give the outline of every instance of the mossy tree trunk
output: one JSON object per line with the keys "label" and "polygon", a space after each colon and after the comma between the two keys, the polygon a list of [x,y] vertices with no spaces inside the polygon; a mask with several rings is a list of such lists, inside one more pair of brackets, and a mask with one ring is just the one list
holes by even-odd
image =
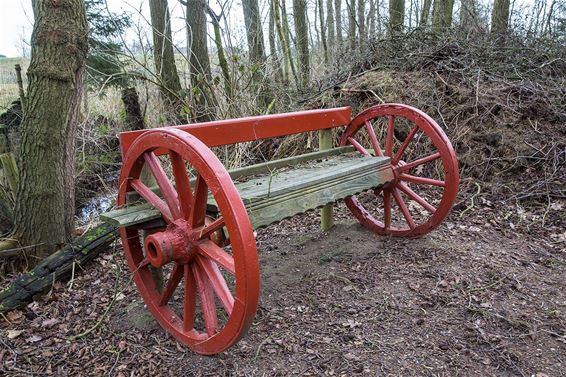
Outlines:
{"label": "mossy tree trunk", "polygon": [[403,32],[404,18],[405,4],[405,0],[390,0],[389,5],[389,30],[391,34],[395,34]]}
{"label": "mossy tree trunk", "polygon": [[156,74],[159,79],[161,98],[166,109],[171,111],[175,120],[181,120],[179,114],[181,109],[182,103],[180,96],[181,86],[175,61],[174,49],[172,39],[171,23],[167,0],[150,0],[149,3],[152,28],[154,61]]}
{"label": "mossy tree trunk", "polygon": [[209,7],[207,7],[207,12],[212,22],[214,30],[214,39],[217,52],[218,59],[219,65],[221,69],[224,82],[224,86],[226,95],[229,101],[230,101],[233,95],[232,82],[226,57],[222,42],[222,35],[221,31],[220,22],[222,15],[218,15]]}
{"label": "mossy tree trunk", "polygon": [[365,20],[366,14],[365,4],[365,0],[358,0],[357,9],[357,16],[359,44],[359,49],[361,50],[364,48],[367,37],[367,33]]}
{"label": "mossy tree trunk", "polygon": [[432,30],[435,32],[440,32],[450,28],[452,23],[453,13],[454,0],[434,0],[433,12],[432,19]]}
{"label": "mossy tree trunk", "polygon": [[334,8],[335,15],[336,39],[338,47],[339,48],[343,47],[342,46],[343,41],[342,34],[342,12],[341,14],[342,6],[342,1],[340,0],[334,0],[335,10]]}
{"label": "mossy tree trunk", "polygon": [[335,47],[335,24],[334,7],[333,0],[327,0],[327,23],[328,41],[327,45],[329,52],[329,57],[333,60],[334,51]]}
{"label": "mossy tree trunk", "polygon": [[207,4],[205,0],[187,0],[187,9],[186,13],[187,27],[187,36],[190,71],[190,75],[193,93],[192,94],[194,107],[193,112],[193,119],[197,121],[209,121],[215,119],[215,103],[211,91],[210,85],[212,77],[207,42],[207,35],[206,14]]}
{"label": "mossy tree trunk", "polygon": [[307,5],[306,0],[293,0],[293,8],[296,39],[297,39],[297,45],[299,68],[300,86],[303,88],[307,86],[310,78],[309,48],[308,33],[308,25],[306,19],[306,15]]}
{"label": "mossy tree trunk", "polygon": [[422,28],[426,28],[426,27],[428,23],[431,10],[432,2],[432,0],[424,0],[423,6],[419,22],[419,27]]}
{"label": "mossy tree trunk", "polygon": [[266,55],[264,46],[263,33],[260,17],[259,6],[257,0],[243,0],[242,2],[248,47],[250,61],[252,69],[252,78],[254,85],[254,91],[258,92],[258,104],[260,107],[267,108],[272,100],[269,89],[265,80]]}
{"label": "mossy tree trunk", "polygon": [[[75,197],[75,136],[84,82],[85,61],[88,50],[88,28],[85,13],[84,0],[35,0],[33,4],[35,21],[31,41],[31,61],[27,72],[29,85],[23,122],[20,149],[20,176],[15,209],[14,236],[25,246],[34,246],[27,251],[38,257],[46,256],[71,239],[74,231]],[[35,264],[37,259],[28,259],[29,264]]]}
{"label": "mossy tree trunk", "polygon": [[319,21],[320,23],[320,34],[322,46],[323,47],[324,59],[325,64],[328,64],[329,60],[328,48],[327,41],[326,30],[326,26],[324,18],[324,0],[318,0]]}
{"label": "mossy tree trunk", "polygon": [[492,12],[491,23],[491,32],[495,34],[505,34],[508,29],[508,24],[510,12],[510,0],[495,0]]}
{"label": "mossy tree trunk", "polygon": [[349,46],[352,52],[355,50],[357,45],[356,36],[356,31],[357,27],[356,22],[356,0],[346,0],[346,2],[348,13],[348,34]]}

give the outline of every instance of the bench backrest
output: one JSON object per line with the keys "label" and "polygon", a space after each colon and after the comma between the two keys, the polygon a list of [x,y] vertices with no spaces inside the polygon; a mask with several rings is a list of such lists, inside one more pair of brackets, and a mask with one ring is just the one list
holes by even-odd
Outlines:
{"label": "bench backrest", "polygon": [[[314,110],[268,115],[199,123],[186,125],[174,126],[195,136],[208,146],[213,147],[295,134],[344,126],[349,125],[351,118],[351,107],[346,107]],[[122,156],[124,157],[134,140],[148,130],[121,132],[119,136]]]}

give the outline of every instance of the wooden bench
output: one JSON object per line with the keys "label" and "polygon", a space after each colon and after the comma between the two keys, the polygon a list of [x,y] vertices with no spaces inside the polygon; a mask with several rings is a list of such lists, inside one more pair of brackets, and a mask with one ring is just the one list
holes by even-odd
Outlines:
{"label": "wooden bench", "polygon": [[[118,208],[100,216],[105,221],[119,227],[125,254],[136,284],[147,306],[161,325],[183,344],[202,354],[219,353],[235,343],[245,332],[253,320],[259,297],[258,259],[253,230],[316,208],[324,208],[322,217],[328,229],[330,223],[332,203],[343,199],[351,212],[364,226],[378,234],[410,237],[425,234],[440,224],[448,213],[455,199],[459,178],[456,158],[453,149],[441,128],[427,115],[409,106],[390,104],[372,107],[351,120],[351,109],[347,107],[254,117],[123,133],[120,137],[123,165],[119,181]],[[218,146],[301,133],[320,130],[322,150],[227,171],[210,148]],[[343,127],[337,147],[333,145],[331,129]],[[409,126],[404,137],[397,141],[395,133],[402,125]]]}

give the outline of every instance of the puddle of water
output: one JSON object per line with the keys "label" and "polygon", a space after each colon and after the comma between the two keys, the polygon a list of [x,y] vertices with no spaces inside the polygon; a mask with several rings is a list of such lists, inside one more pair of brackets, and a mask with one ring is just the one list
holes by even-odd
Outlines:
{"label": "puddle of water", "polygon": [[112,202],[115,197],[114,195],[106,195],[108,196],[103,196],[91,198],[83,207],[79,208],[77,212],[78,220],[79,224],[85,224],[97,218],[100,214],[105,212],[112,208]]}

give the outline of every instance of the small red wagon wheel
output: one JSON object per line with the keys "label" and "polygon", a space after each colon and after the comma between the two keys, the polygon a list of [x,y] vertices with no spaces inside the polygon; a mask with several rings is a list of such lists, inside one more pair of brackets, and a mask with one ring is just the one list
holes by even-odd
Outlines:
{"label": "small red wagon wheel", "polygon": [[[222,164],[209,148],[194,136],[176,129],[157,129],[146,132],[138,138],[127,152],[121,173],[118,200],[120,206],[126,205],[132,191],[159,210],[166,225],[144,237],[138,225],[120,229],[125,254],[135,282],[147,306],[162,327],[182,343],[201,354],[216,354],[228,348],[244,335],[255,315],[259,294],[259,271],[256,245],[251,225],[246,210],[232,181]],[[153,175],[160,190],[152,190],[139,179],[144,164]],[[220,214],[212,222],[205,217],[210,192],[215,200]],[[153,269],[160,269],[165,279],[162,291]],[[227,231],[230,245],[223,248],[219,240],[222,233]]]}
{"label": "small red wagon wheel", "polygon": [[351,144],[361,153],[389,157],[393,172],[393,180],[371,193],[364,193],[345,199],[347,207],[364,226],[378,234],[397,236],[419,236],[427,233],[439,225],[448,214],[453,204],[457,194],[459,178],[456,155],[450,142],[443,131],[433,119],[421,111],[409,106],[400,104],[385,104],[372,107],[362,112],[351,121],[340,140],[341,145]]}

